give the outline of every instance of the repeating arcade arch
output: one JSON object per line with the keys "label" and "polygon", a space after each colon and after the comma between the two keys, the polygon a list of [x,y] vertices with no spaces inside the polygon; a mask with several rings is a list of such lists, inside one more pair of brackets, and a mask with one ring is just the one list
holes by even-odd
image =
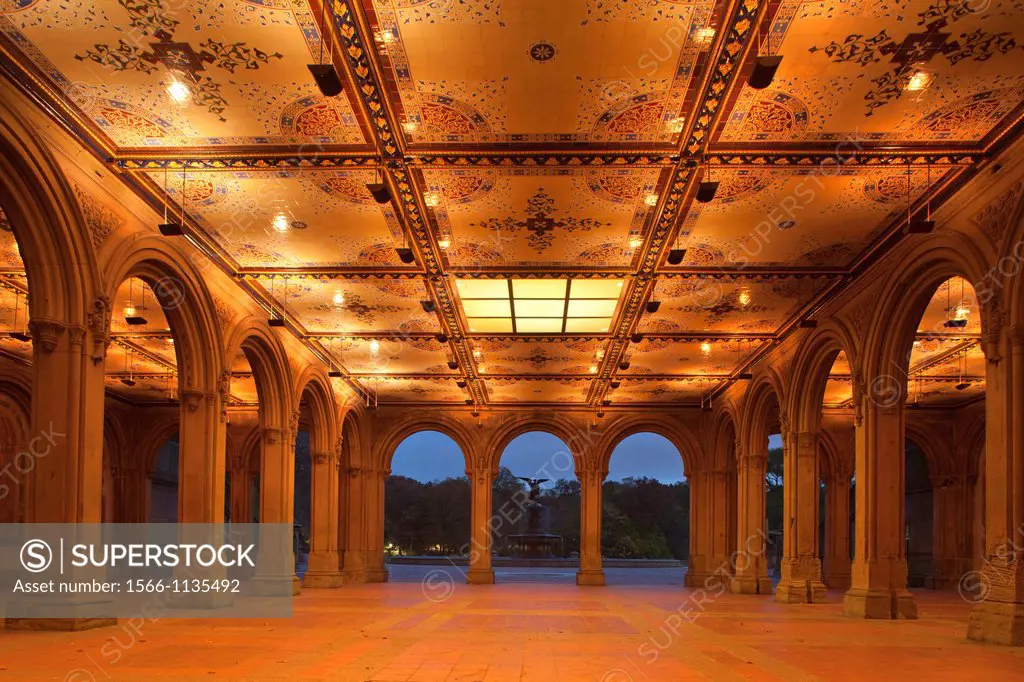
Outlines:
{"label": "repeating arcade arch", "polygon": [[509,444],[520,435],[532,432],[546,432],[559,438],[568,448],[577,472],[586,469],[587,457],[593,457],[591,448],[586,447],[589,441],[589,432],[582,426],[567,419],[559,419],[555,417],[535,415],[528,420],[511,420],[495,431],[484,446],[484,457],[492,471],[498,470],[501,457]]}
{"label": "repeating arcade arch", "polygon": [[462,422],[443,415],[416,415],[395,423],[381,439],[375,450],[373,459],[384,471],[390,471],[392,461],[397,448],[406,438],[420,431],[436,431],[449,437],[458,445],[465,459],[467,472],[480,460],[474,448],[475,439]]}
{"label": "repeating arcade arch", "polygon": [[648,432],[657,434],[669,440],[679,453],[683,461],[684,472],[692,472],[698,467],[701,460],[701,451],[698,441],[689,429],[675,420],[654,415],[637,415],[623,417],[613,421],[597,443],[595,450],[598,455],[597,465],[600,472],[607,472],[612,455],[617,445],[630,436],[639,433]]}
{"label": "repeating arcade arch", "polygon": [[801,432],[819,432],[822,409],[827,382],[837,355],[841,352],[845,354],[855,381],[855,392],[860,390],[857,385],[860,351],[855,333],[842,321],[835,317],[824,321],[801,342],[795,356],[791,385],[800,389],[791,391],[788,412],[794,420],[792,427]]}

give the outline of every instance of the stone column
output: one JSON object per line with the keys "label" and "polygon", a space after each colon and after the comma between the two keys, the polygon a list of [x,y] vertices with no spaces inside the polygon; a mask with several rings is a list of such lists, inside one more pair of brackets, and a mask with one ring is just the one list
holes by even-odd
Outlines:
{"label": "stone column", "polygon": [[943,590],[957,589],[962,577],[973,570],[973,522],[975,477],[961,473],[948,476],[932,476],[933,504],[933,550],[931,588]]}
{"label": "stone column", "polygon": [[1021,420],[1021,406],[1024,402],[1024,329],[998,329],[1000,314],[989,310],[989,329],[986,335],[986,445],[984,465],[985,479],[985,558],[980,574],[973,577],[978,588],[977,603],[971,612],[967,635],[972,640],[1015,646],[1024,645],[1024,437]]}
{"label": "stone column", "polygon": [[737,443],[737,451],[741,453],[738,463],[737,482],[737,537],[735,555],[733,559],[734,572],[730,585],[731,592],[747,594],[772,594],[772,583],[767,571],[766,542],[766,494],[767,448],[756,453],[744,453]]}
{"label": "stone column", "polygon": [[838,590],[849,590],[851,575],[850,542],[850,474],[844,470],[832,473],[826,484],[826,514],[824,582],[829,589]]}
{"label": "stone column", "polygon": [[[31,523],[62,523],[95,524],[101,522],[103,469],[104,347],[101,338],[97,347],[86,343],[89,333],[83,328],[70,328],[56,321],[33,319],[30,323],[33,347],[33,394],[30,429],[25,449],[29,458],[19,457],[21,466],[15,469],[16,481],[4,481],[4,485],[15,486],[25,493],[25,521]],[[62,611],[82,611],[82,616],[51,618],[7,618],[8,629],[78,630],[116,624],[116,619],[89,617],[90,605],[104,596],[53,595],[60,602]],[[82,579],[103,579],[103,575],[91,572]]]}
{"label": "stone column", "polygon": [[112,471],[112,492],[114,499],[114,523],[144,523],[148,521],[149,496],[149,477],[141,462],[132,461],[130,467],[115,467]]}
{"label": "stone column", "polygon": [[784,523],[781,577],[776,590],[776,601],[783,603],[820,603],[826,600],[826,588],[821,578],[821,564],[818,553],[819,482],[818,465],[818,434],[814,432],[784,432],[783,477]]}
{"label": "stone column", "polygon": [[[289,432],[284,428],[271,426],[263,428],[261,436],[260,467],[260,487],[259,516],[261,524],[281,524],[291,528],[294,522],[294,447]],[[279,557],[291,554],[292,559],[288,564],[291,568],[293,580],[293,593],[298,594],[300,586],[298,579],[294,575],[294,550],[290,533],[285,548],[276,543],[285,539],[275,533],[273,541],[261,540],[261,547],[268,547],[271,556]],[[276,584],[283,580],[283,576],[269,575],[278,569],[269,570],[264,562],[257,562],[257,581],[261,578],[272,579]]]}
{"label": "stone column", "polygon": [[252,475],[247,469],[244,462],[237,462],[230,474],[231,478],[230,494],[231,498],[229,502],[231,519],[233,523],[250,523],[252,519],[251,499]]}
{"label": "stone column", "polygon": [[359,466],[349,466],[345,471],[347,477],[346,486],[346,506],[343,518],[346,528],[344,534],[346,543],[343,548],[343,574],[345,583],[362,583],[369,582],[367,578],[367,525],[365,518],[368,512],[365,492],[363,468]]}
{"label": "stone column", "polygon": [[223,523],[225,504],[224,494],[226,467],[226,424],[223,418],[220,404],[221,396],[216,392],[206,392],[194,389],[182,389],[181,394],[181,415],[179,453],[178,523]]}
{"label": "stone column", "polygon": [[578,472],[581,484],[581,503],[580,564],[576,578],[577,585],[600,586],[605,585],[605,578],[602,567],[601,527],[602,513],[603,484],[608,472],[594,467],[589,467]]}
{"label": "stone column", "polygon": [[339,569],[338,532],[339,479],[338,474],[339,457],[337,452],[313,452],[311,458],[313,463],[312,482],[312,504],[309,567],[302,584],[307,587],[336,587],[342,585],[342,575]]}
{"label": "stone column", "polygon": [[469,566],[467,576],[467,584],[494,584],[494,572],[492,568],[492,486],[498,472],[486,466],[465,471],[471,482],[471,535],[468,551]]}
{"label": "stone column", "polygon": [[716,587],[722,582],[731,580],[732,563],[730,558],[729,539],[735,532],[735,527],[730,527],[731,515],[728,508],[730,500],[729,485],[729,472],[724,470],[716,471],[695,470],[687,476],[690,483],[690,552],[684,584],[688,587]]}
{"label": "stone column", "polygon": [[367,541],[368,550],[366,572],[367,582],[387,582],[389,577],[385,562],[384,549],[385,482],[391,473],[389,469],[367,469],[364,484],[367,488],[367,500],[369,513],[367,517],[368,525]]}
{"label": "stone column", "polygon": [[905,551],[905,493],[904,408],[900,392],[895,392],[895,402],[887,395],[865,396],[855,418],[856,430],[856,507],[855,544],[856,554],[851,571],[851,586],[844,597],[844,612],[848,615],[864,618],[917,618],[916,603],[907,588],[907,563]]}

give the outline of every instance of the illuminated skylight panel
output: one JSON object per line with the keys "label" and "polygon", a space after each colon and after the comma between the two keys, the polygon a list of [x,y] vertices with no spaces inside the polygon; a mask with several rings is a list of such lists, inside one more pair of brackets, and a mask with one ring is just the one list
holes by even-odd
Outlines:
{"label": "illuminated skylight panel", "polygon": [[545,334],[575,333],[598,334],[608,333],[623,287],[623,280],[513,279],[484,280],[463,279],[455,281],[471,333],[500,333]]}

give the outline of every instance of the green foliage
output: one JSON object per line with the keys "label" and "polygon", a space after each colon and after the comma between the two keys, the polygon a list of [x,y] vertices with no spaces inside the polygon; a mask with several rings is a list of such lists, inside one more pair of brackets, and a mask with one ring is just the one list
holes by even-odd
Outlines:
{"label": "green foliage", "polygon": [[[687,558],[689,545],[689,487],[687,482],[668,485],[647,477],[605,483],[603,490],[602,548],[605,556],[616,558]],[[385,543],[403,554],[456,554],[467,547],[470,537],[470,484],[467,478],[454,478],[425,484],[402,476],[391,476],[386,483],[385,512]],[[545,507],[546,532],[562,536],[565,556],[579,553],[581,485],[576,479],[560,479],[541,491],[538,502]],[[507,468],[501,467],[492,487],[494,551],[500,554],[508,536],[525,532],[527,521],[525,506],[529,488]]]}

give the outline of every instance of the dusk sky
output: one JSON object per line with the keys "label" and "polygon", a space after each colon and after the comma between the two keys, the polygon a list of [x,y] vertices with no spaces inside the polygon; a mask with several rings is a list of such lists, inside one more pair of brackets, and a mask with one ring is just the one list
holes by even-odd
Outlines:
{"label": "dusk sky", "polygon": [[[664,483],[675,483],[684,479],[682,460],[675,447],[664,437],[651,433],[639,433],[625,439],[616,448],[611,459],[608,480],[620,480],[631,477],[645,477],[654,478]],[[432,431],[423,431],[408,437],[397,449],[392,464],[392,474],[405,476],[424,482],[465,475],[465,461],[457,444],[444,434]],[[553,479],[574,477],[571,458],[566,455],[567,448],[559,438],[546,432],[531,432],[520,436],[511,442],[499,462],[518,476]],[[769,438],[769,447],[781,447],[781,437],[774,435]]]}

